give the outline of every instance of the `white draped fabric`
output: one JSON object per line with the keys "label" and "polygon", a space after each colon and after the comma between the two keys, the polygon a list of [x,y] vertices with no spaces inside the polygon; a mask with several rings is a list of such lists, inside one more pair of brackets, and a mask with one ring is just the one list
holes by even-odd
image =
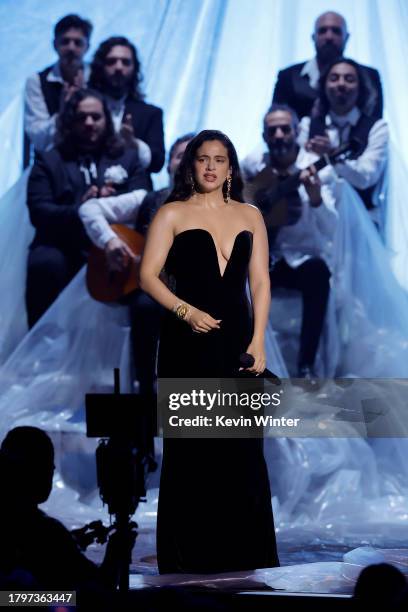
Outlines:
{"label": "white draped fabric", "polygon": [[0,285],[1,289],[0,312],[0,365],[4,362],[17,345],[27,331],[27,324],[24,295],[25,285],[27,253],[28,246],[33,238],[34,232],[29,220],[26,204],[26,188],[28,171],[27,169],[17,182],[6,193],[0,200],[0,226],[1,230],[0,251]]}

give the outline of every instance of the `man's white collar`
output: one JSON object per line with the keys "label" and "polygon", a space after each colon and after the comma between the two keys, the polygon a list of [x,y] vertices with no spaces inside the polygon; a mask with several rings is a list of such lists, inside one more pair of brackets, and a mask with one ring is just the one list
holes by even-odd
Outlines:
{"label": "man's white collar", "polygon": [[305,63],[300,73],[301,76],[309,76],[309,83],[312,88],[317,89],[320,76],[320,73],[316,57]]}

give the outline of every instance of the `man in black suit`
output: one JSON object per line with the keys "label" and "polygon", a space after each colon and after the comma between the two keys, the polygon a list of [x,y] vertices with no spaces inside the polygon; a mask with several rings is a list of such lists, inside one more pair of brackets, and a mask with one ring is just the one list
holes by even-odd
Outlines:
{"label": "man in black suit", "polygon": [[[273,95],[273,104],[286,104],[294,110],[300,118],[314,114],[314,104],[318,94],[318,84],[320,76],[324,71],[327,65],[337,57],[342,56],[349,36],[345,19],[337,13],[330,11],[319,16],[316,21],[312,37],[316,51],[316,57],[308,61],[291,66],[279,72]],[[383,99],[381,82],[378,70],[365,66],[360,66],[366,88],[369,93],[364,110],[365,114],[375,119],[381,118],[383,113]]]}
{"label": "man in black suit", "polygon": [[163,166],[165,157],[163,126],[163,114],[161,109],[143,101],[143,95],[140,88],[140,83],[142,79],[140,64],[135,46],[125,37],[111,37],[102,43],[96,52],[91,67],[89,86],[105,94],[116,133],[120,132],[130,146],[137,148],[142,165],[146,168],[147,173],[155,172],[159,172]]}
{"label": "man in black suit", "polygon": [[88,49],[93,26],[89,21],[71,13],[58,21],[54,29],[54,48],[58,56],[58,61],[40,72],[30,76],[27,80],[25,88],[25,101],[24,122],[26,134],[37,151],[49,150],[54,144],[58,114],[62,103],[67,100],[76,90],[84,85],[88,76],[89,68],[83,61],[84,56]]}
{"label": "man in black suit", "polygon": [[100,93],[82,89],[73,94],[60,115],[58,127],[59,145],[51,151],[39,155],[32,169],[28,184],[28,205],[31,221],[37,231],[29,251],[26,290],[26,301],[29,327],[33,326],[86,261],[87,251],[90,244],[82,225],[78,212],[79,206],[90,197],[106,196],[148,187],[146,175],[141,167],[137,150],[126,147],[115,135],[109,111]]}

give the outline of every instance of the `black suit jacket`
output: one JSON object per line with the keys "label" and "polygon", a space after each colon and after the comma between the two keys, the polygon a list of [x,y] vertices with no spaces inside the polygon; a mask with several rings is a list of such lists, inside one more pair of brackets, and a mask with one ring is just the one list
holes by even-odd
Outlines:
{"label": "black suit jacket", "polygon": [[147,169],[148,172],[158,172],[162,169],[165,159],[165,152],[163,122],[163,112],[161,108],[152,105],[130,97],[126,100],[124,116],[131,113],[134,133],[135,137],[139,138],[148,144],[151,150],[152,157],[150,165]]}
{"label": "black suit jacket", "polygon": [[[27,191],[27,202],[31,222],[36,229],[36,233],[31,248],[40,244],[53,246],[69,252],[85,249],[89,246],[89,242],[78,214],[79,207],[82,203],[82,197],[89,188],[86,183],[84,173],[80,171],[80,161],[78,157],[68,157],[56,148],[48,152],[38,154],[30,174]],[[105,184],[104,175],[105,170],[111,166],[121,165],[128,173],[128,180],[119,187],[117,192],[122,193],[138,189],[148,189],[148,180],[145,173],[141,168],[137,151],[133,149],[126,149],[122,155],[114,158],[106,155],[101,157],[97,165],[98,175],[95,182],[99,188]]]}
{"label": "black suit jacket", "polygon": [[[306,63],[304,62],[289,67],[279,72],[273,95],[272,103],[282,104],[286,104],[295,110],[300,118],[310,115],[315,100],[318,92],[310,86],[308,75],[301,76],[301,72]],[[377,70],[367,66],[359,65],[369,92],[369,97],[364,111],[366,115],[378,119],[382,117],[383,111],[383,97],[380,76]]]}

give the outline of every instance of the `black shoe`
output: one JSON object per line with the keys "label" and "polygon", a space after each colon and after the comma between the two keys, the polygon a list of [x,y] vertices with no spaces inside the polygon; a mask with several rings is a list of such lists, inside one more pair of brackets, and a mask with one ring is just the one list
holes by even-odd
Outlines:
{"label": "black shoe", "polygon": [[313,367],[309,365],[303,365],[298,368],[297,378],[305,380],[305,388],[311,390],[317,390],[321,387],[322,381],[318,377]]}

